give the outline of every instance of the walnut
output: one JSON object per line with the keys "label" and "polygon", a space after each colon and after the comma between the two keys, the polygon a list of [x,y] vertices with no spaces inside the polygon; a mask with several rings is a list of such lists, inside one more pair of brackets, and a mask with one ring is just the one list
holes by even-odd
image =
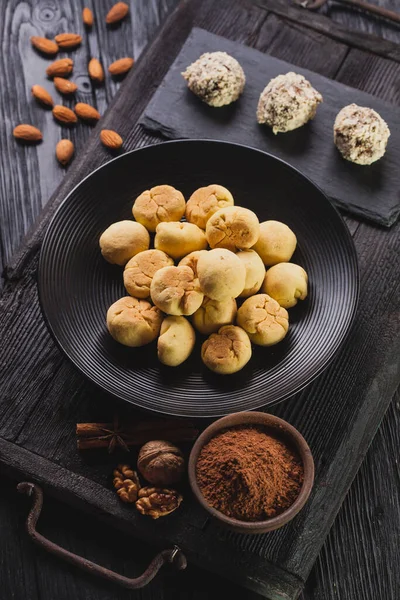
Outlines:
{"label": "walnut", "polygon": [[139,497],[136,503],[136,507],[141,514],[150,516],[154,519],[168,515],[179,507],[183,499],[179,493],[172,489],[167,489],[152,487],[144,487],[139,492]]}
{"label": "walnut", "polygon": [[129,503],[133,503],[137,501],[140,484],[137,473],[131,469],[130,465],[118,465],[117,469],[114,470],[113,475],[114,475],[113,484],[120,499],[124,502]]}
{"label": "walnut", "polygon": [[159,440],[154,440],[143,445],[139,453],[137,466],[140,472],[146,480],[155,485],[162,486],[178,482],[181,478],[184,470],[184,459],[182,453],[179,448],[167,441]]}

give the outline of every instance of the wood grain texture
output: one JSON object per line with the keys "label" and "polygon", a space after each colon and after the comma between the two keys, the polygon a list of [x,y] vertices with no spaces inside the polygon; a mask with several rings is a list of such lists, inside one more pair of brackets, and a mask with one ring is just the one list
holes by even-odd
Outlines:
{"label": "wood grain texture", "polygon": [[[385,446],[379,445],[380,436],[376,437],[363,469],[359,474],[322,553],[315,572],[310,578],[304,598],[315,600],[359,600],[371,600],[377,596],[387,600],[397,600],[397,592],[400,585],[397,556],[398,548],[390,535],[394,531],[398,536],[398,465],[395,461],[399,446],[399,405],[393,405],[385,420],[380,432]],[[16,504],[13,489],[9,488],[6,507],[1,503],[2,522],[8,518],[9,524],[0,544],[2,555],[2,573],[6,573],[6,598],[25,598],[28,591],[33,600],[74,597],[78,599],[105,598],[221,598],[224,594],[233,595],[238,589],[215,576],[203,574],[192,567],[178,579],[167,575],[155,581],[151,587],[136,594],[128,594],[114,588],[104,589],[104,584],[71,570],[44,555],[32,559],[35,552],[26,537],[15,545],[16,534],[24,535],[23,520],[28,506],[22,498],[18,502],[18,524],[9,505]],[[66,543],[68,548],[85,553],[117,569],[119,558],[127,567],[127,574],[132,572],[132,557],[143,566],[141,558],[142,548],[132,544],[132,537],[120,546],[120,535],[108,530],[96,538],[97,523],[93,521],[85,530],[86,520],[60,503],[49,502],[48,533]],[[63,448],[70,445],[70,427],[75,424],[73,414],[69,415],[66,428],[57,429],[67,416],[67,406],[61,406],[54,412],[52,401],[57,399],[57,391],[62,391],[62,380],[71,376],[72,370],[62,371],[62,365],[54,368],[59,377],[54,389],[54,395],[48,399],[44,415],[41,420],[33,407],[31,436],[37,418],[42,432],[51,431],[54,426],[63,436],[52,441],[53,455],[57,460],[64,459]],[[82,414],[88,421],[95,415],[104,416],[109,409],[105,400],[94,389],[84,390],[77,381],[77,392],[71,400],[71,413]],[[251,8],[246,8],[246,19],[253,18],[258,30],[248,34],[241,33],[244,41],[278,36],[277,30],[271,25],[270,16],[266,19]],[[8,171],[2,170],[3,191],[20,202],[18,179],[7,179]],[[103,477],[102,457],[91,457],[84,468],[101,482]],[[32,215],[25,208],[18,213],[17,223],[13,223],[17,235],[21,236],[21,223],[26,228],[30,227]],[[15,285],[21,274],[20,266],[24,263],[22,255],[9,272],[10,284]],[[67,467],[76,468],[77,455],[72,450],[67,459]],[[49,385],[52,377],[52,365],[44,360],[44,367]],[[130,142],[145,143],[145,138],[136,131]],[[12,426],[12,403],[9,403],[7,426]],[[298,27],[278,21],[283,28],[298,31]],[[240,14],[233,10],[230,14],[231,23],[240,18]],[[352,232],[358,231],[358,223],[348,219]],[[61,530],[58,521],[61,512],[66,528]],[[356,62],[354,68],[347,73],[349,77],[357,75]],[[23,198],[27,208],[32,199],[28,194]],[[159,8],[163,2],[151,2],[149,6]],[[9,194],[12,189],[18,190],[18,198]],[[18,299],[23,299],[25,289],[21,287]],[[242,592],[245,598],[255,597],[250,593]],[[8,157],[15,162],[13,149]],[[33,563],[37,569],[29,575]],[[117,552],[117,562],[110,558]],[[16,426],[11,435],[18,435]],[[3,93],[7,96],[7,89],[3,86]],[[272,29],[262,29],[261,24]],[[26,157],[22,154],[21,165]],[[108,159],[105,153],[101,160]],[[11,572],[10,564],[16,567]],[[362,502],[364,510],[358,508]]]}

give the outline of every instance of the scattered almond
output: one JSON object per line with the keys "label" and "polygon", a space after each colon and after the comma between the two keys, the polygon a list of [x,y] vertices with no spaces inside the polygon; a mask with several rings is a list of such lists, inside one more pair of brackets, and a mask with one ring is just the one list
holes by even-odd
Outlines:
{"label": "scattered almond", "polygon": [[68,124],[77,123],[77,117],[73,110],[65,106],[61,105],[55,105],[52,111],[55,119],[62,123]]}
{"label": "scattered almond", "polygon": [[71,81],[64,78],[58,77],[54,77],[54,80],[53,80],[55,88],[62,94],[71,94],[75,92],[78,88],[77,84]]}
{"label": "scattered almond", "polygon": [[98,59],[94,58],[93,58],[89,61],[88,68],[88,72],[91,79],[97,83],[101,83],[104,79],[104,71],[102,66]]}
{"label": "scattered almond", "polygon": [[41,131],[37,128],[29,124],[20,124],[14,128],[13,133],[14,137],[18,139],[23,140],[27,142],[36,142],[42,140],[42,135]]}
{"label": "scattered almond", "polygon": [[73,60],[69,58],[64,58],[56,61],[52,63],[47,67],[46,72],[49,77],[53,77],[58,76],[62,77],[71,73],[73,69]]}
{"label": "scattered almond", "polygon": [[115,76],[124,74],[130,70],[134,63],[134,59],[128,57],[124,57],[113,62],[108,68],[111,75]]}
{"label": "scattered almond", "polygon": [[106,17],[106,24],[115,24],[119,22],[126,17],[129,11],[129,7],[126,3],[122,2],[118,2],[110,9]]}
{"label": "scattered almond", "polygon": [[75,106],[75,113],[83,120],[93,121],[94,120],[99,120],[101,116],[97,110],[89,104],[83,103],[77,103]]}
{"label": "scattered almond", "polygon": [[59,48],[56,42],[43,37],[35,36],[31,36],[31,45],[41,52],[48,55],[54,55],[58,53]]}
{"label": "scattered almond", "polygon": [[52,97],[48,91],[46,89],[39,85],[34,85],[31,90],[33,96],[40,102],[44,105],[47,106],[52,107],[54,104]]}
{"label": "scattered almond", "polygon": [[121,148],[123,141],[120,135],[113,130],[109,130],[103,129],[100,133],[100,138],[103,145],[113,150]]}
{"label": "scattered almond", "polygon": [[64,33],[55,36],[55,40],[58,45],[60,49],[71,49],[81,44],[83,38],[79,34],[71,33]]}
{"label": "scattered almond", "polygon": [[82,16],[83,22],[87,27],[92,27],[94,20],[93,14],[91,10],[89,8],[85,7],[82,12]]}
{"label": "scattered almond", "polygon": [[59,162],[65,167],[70,161],[73,155],[74,151],[74,144],[68,139],[62,139],[57,143],[56,150],[56,156]]}

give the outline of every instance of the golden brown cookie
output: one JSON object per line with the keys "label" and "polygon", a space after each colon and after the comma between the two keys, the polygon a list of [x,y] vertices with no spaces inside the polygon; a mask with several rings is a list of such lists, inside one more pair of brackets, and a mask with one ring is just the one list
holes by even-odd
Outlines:
{"label": "golden brown cookie", "polygon": [[168,314],[177,316],[184,315],[191,315],[199,308],[203,300],[204,295],[200,288],[199,281],[195,276],[192,270],[186,266],[168,266],[157,271],[154,276],[150,288],[151,298],[154,303],[159,309]]}
{"label": "golden brown cookie", "polygon": [[226,249],[220,248],[209,251],[199,257],[197,264],[197,270],[201,288],[205,295],[215,300],[221,301],[237,297],[243,291],[245,283],[246,271],[244,264],[239,259],[236,254]]}
{"label": "golden brown cookie", "polygon": [[259,255],[253,250],[244,250],[237,253],[237,256],[245,266],[246,272],[245,286],[239,297],[246,298],[258,292],[265,278],[265,267]]}
{"label": "golden brown cookie", "polygon": [[297,240],[293,231],[285,224],[278,221],[271,220],[260,223],[260,234],[258,240],[252,249],[257,252],[266,266],[270,266],[282,262],[288,262],[291,258],[296,248]]}
{"label": "golden brown cookie", "polygon": [[245,331],[240,327],[232,325],[227,325],[220,328],[218,333],[214,333],[203,343],[201,351],[201,356],[204,363],[209,369],[219,374],[232,374],[242,369],[250,359],[252,354],[252,350],[249,337]]}
{"label": "golden brown cookie", "polygon": [[259,222],[257,216],[254,212],[242,207],[236,206],[229,206],[219,210],[212,215],[209,219],[206,226],[206,234],[207,240],[211,248],[225,248],[234,252],[238,250],[251,248],[257,242],[259,235]]}
{"label": "golden brown cookie", "polygon": [[158,224],[162,222],[166,222],[179,221],[183,216],[185,212],[185,200],[183,195],[180,191],[169,185],[159,185],[145,191],[137,197],[133,205],[132,212],[135,219],[146,227],[150,232],[154,232]]}
{"label": "golden brown cookie", "polygon": [[264,282],[261,290],[276,300],[283,308],[290,308],[296,305],[298,300],[304,300],[307,295],[308,277],[306,271],[298,265],[285,262],[276,265],[267,270]]}
{"label": "golden brown cookie", "polygon": [[208,250],[197,250],[199,251],[194,251],[188,254],[182,258],[178,264],[178,266],[188,266],[192,269],[195,274],[196,278],[198,276],[197,273],[197,266],[198,260],[201,255],[208,252],[206,251]]}
{"label": "golden brown cookie", "polygon": [[186,210],[185,214],[187,221],[195,224],[205,230],[207,222],[212,215],[218,210],[234,204],[234,200],[232,195],[228,189],[220,185],[214,184],[197,189],[190,197],[186,205]]}
{"label": "golden brown cookie", "polygon": [[103,256],[109,263],[116,264],[122,266],[129,260],[138,253],[148,249],[150,244],[150,237],[148,231],[141,224],[134,221],[124,220],[112,224],[104,231],[99,240],[100,249]]}
{"label": "golden brown cookie", "polygon": [[107,313],[107,326],[110,333],[115,340],[120,343],[127,346],[134,347],[142,346],[149,343],[155,339],[159,334],[163,316],[160,310],[149,302],[144,300],[139,300],[129,296],[120,299],[110,306]]}
{"label": "golden brown cookie", "polygon": [[181,316],[167,316],[162,323],[157,345],[158,357],[160,361],[165,365],[174,367],[183,363],[190,355],[194,348],[196,336],[193,327],[185,317]]}
{"label": "golden brown cookie", "polygon": [[171,266],[175,263],[169,256],[160,250],[151,249],[139,253],[135,256],[126,264],[123,276],[125,288],[130,295],[139,298],[148,298],[150,295],[150,285],[153,277],[156,271],[166,266]]}
{"label": "golden brown cookie", "polygon": [[257,294],[247,299],[239,309],[237,315],[237,324],[247,332],[251,341],[255,344],[263,346],[270,346],[279,342],[286,336],[289,326],[288,315],[287,311],[278,304],[278,302],[266,294]]}
{"label": "golden brown cookie", "polygon": [[214,300],[205,296],[201,306],[192,316],[192,323],[197,330],[204,335],[209,335],[212,333],[216,332],[224,325],[232,324],[235,319],[237,311],[237,306],[236,301],[233,297],[223,301]]}
{"label": "golden brown cookie", "polygon": [[154,242],[155,248],[165,252],[174,259],[179,259],[188,254],[197,250],[204,250],[207,246],[207,241],[203,230],[191,223],[183,222],[171,222],[169,223],[160,223],[156,229],[156,234]]}

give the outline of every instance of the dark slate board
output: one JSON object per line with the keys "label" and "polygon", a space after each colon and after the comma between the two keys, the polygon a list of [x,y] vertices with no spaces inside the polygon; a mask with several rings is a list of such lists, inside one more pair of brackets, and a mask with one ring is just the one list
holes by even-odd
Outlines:
{"label": "dark slate board", "polygon": [[[320,186],[339,208],[386,226],[391,226],[396,220],[400,212],[400,190],[397,173],[400,162],[400,113],[398,109],[369,94],[342,84],[305,69],[293,65],[253,49],[198,28],[194,28],[168,73],[147,107],[141,121],[146,128],[170,138],[198,138],[219,139],[243,143],[270,152],[296,167]],[[288,71],[294,71],[302,74],[323,94],[324,102],[318,108],[316,118],[304,127],[289,133],[274,135],[269,127],[257,125],[256,108],[260,94],[270,79]],[[384,158],[370,166],[355,165],[343,159],[333,144],[333,124],[338,110],[352,102],[375,108],[387,122],[391,131],[387,150]],[[181,73],[184,69],[204,52],[218,50],[225,51],[235,57],[241,63],[246,75],[246,86],[241,98],[230,106],[216,109],[208,106],[189,91]]]}

